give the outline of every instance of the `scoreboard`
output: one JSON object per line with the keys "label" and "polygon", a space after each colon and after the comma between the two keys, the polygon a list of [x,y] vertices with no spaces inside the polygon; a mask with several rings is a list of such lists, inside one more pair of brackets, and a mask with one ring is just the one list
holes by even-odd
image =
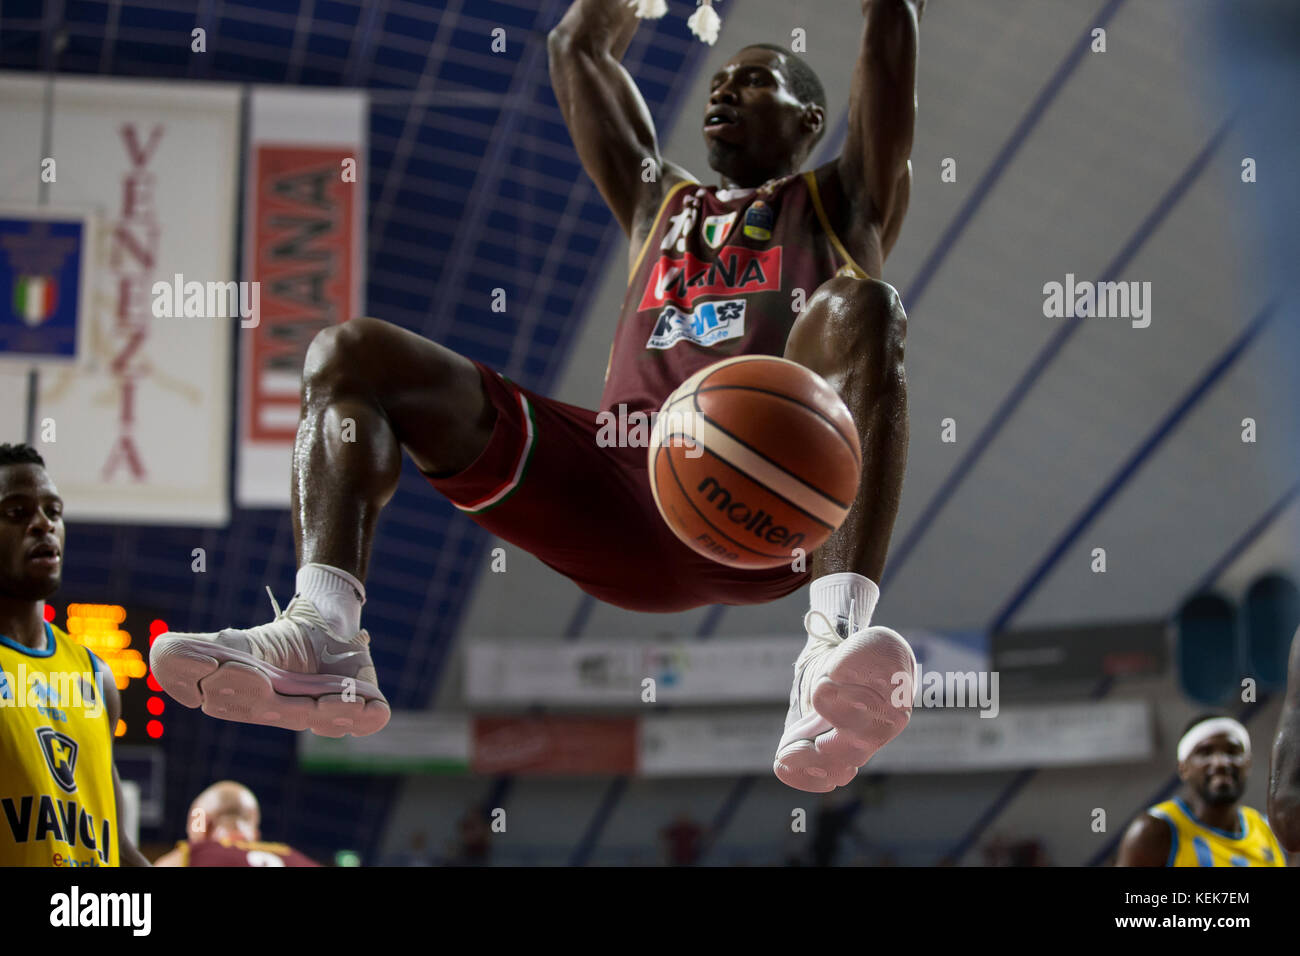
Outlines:
{"label": "scoreboard", "polygon": [[166,697],[148,669],[148,652],[153,639],[168,630],[166,622],[155,611],[134,605],[75,603],[64,606],[46,603],[45,619],[67,632],[72,639],[93,651],[110,669],[122,702],[122,713],[114,733],[121,742],[143,744],[156,743],[166,735],[167,709],[175,703]]}

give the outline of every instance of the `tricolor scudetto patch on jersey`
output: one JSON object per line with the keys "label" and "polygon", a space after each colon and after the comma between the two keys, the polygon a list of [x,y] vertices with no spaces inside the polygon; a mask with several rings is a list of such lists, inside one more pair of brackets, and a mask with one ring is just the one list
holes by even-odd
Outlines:
{"label": "tricolor scudetto patch on jersey", "polygon": [[712,248],[717,249],[725,242],[737,217],[737,213],[731,213],[706,217],[702,227],[703,236],[706,243]]}

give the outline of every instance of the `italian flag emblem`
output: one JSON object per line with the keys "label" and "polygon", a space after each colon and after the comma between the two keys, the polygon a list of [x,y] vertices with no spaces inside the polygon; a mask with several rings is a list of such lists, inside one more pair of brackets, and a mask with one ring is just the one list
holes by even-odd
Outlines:
{"label": "italian flag emblem", "polygon": [[16,281],[14,290],[13,305],[15,313],[31,327],[39,325],[52,315],[57,303],[57,284],[53,276],[21,276]]}
{"label": "italian flag emblem", "polygon": [[733,213],[707,217],[703,220],[702,231],[704,239],[711,248],[717,249],[725,240],[736,218],[737,213]]}

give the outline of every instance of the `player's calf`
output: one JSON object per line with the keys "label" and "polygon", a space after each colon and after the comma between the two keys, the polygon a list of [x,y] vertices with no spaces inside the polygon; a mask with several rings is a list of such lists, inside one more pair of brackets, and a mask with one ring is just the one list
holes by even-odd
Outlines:
{"label": "player's calf", "polygon": [[[297,551],[301,565],[316,564],[365,580],[370,546],[379,513],[395,491],[400,477],[403,448],[425,473],[451,474],[469,465],[489,442],[496,412],[486,397],[477,366],[454,352],[388,322],[364,316],[320,331],[308,350],[303,375],[302,412],[293,454],[291,493]],[[355,633],[359,606],[348,605],[343,631]],[[328,617],[329,597],[315,595]]]}

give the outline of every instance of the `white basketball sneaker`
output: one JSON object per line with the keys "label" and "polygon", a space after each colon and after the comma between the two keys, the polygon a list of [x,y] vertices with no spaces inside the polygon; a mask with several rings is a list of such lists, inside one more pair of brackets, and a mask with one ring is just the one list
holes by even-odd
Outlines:
{"label": "white basketball sneaker", "polygon": [[282,612],[271,595],[276,615],[272,622],[245,630],[227,629],[212,634],[164,633],[155,640],[150,651],[150,668],[161,687],[181,704],[221,719],[266,725],[332,737],[369,735],[385,727],[391,711],[377,684],[377,676],[369,650],[369,634],[363,629],[351,640],[336,635],[311,601],[297,594]]}
{"label": "white basketball sneaker", "polygon": [[795,675],[785,727],[774,761],[774,771],[781,781],[798,790],[825,793],[850,782],[871,757],[905,728],[911,716],[917,664],[909,644],[896,631],[883,627],[870,627],[851,633],[852,608],[848,618],[840,617],[838,630],[821,611],[809,611],[804,618],[809,640],[795,664]]}

